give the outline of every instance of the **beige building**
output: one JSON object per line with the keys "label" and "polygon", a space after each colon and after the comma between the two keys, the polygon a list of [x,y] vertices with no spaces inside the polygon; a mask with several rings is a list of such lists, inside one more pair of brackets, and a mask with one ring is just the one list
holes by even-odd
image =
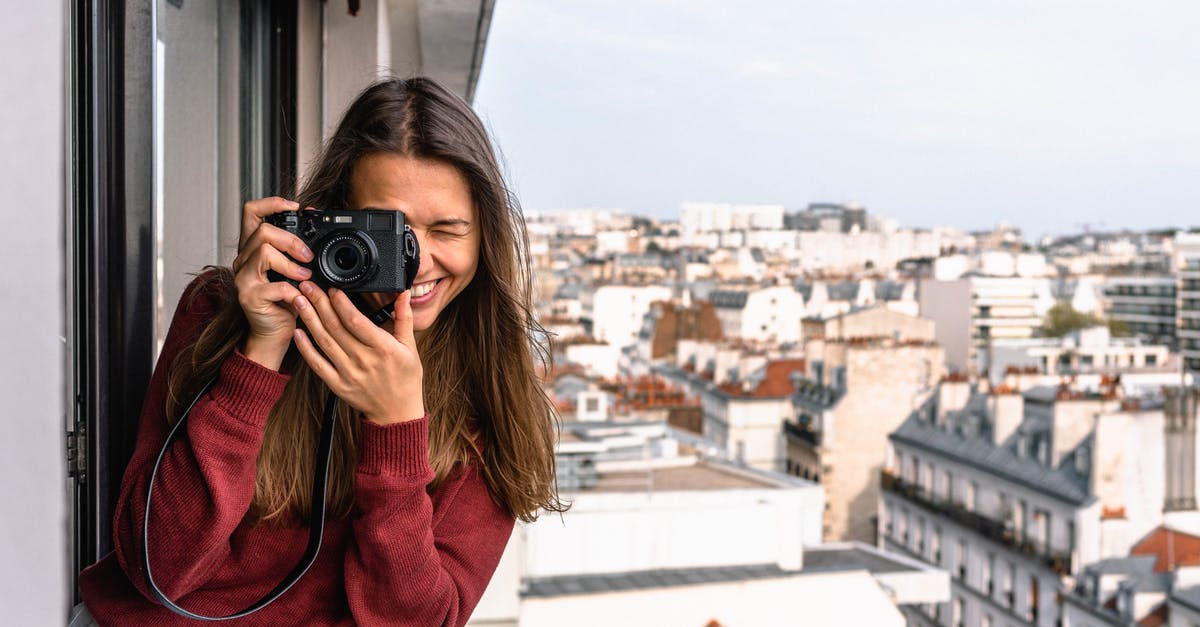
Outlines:
{"label": "beige building", "polygon": [[878,474],[886,458],[887,438],[928,396],[943,374],[944,352],[934,341],[931,321],[891,311],[881,307],[841,315],[822,322],[809,320],[806,330],[814,334],[805,345],[808,378],[797,381],[797,391],[792,398],[796,419],[785,424],[785,466],[787,473],[817,481],[825,487],[827,505],[823,519],[823,537],[828,541],[852,540],[874,543],[876,506],[879,495]]}

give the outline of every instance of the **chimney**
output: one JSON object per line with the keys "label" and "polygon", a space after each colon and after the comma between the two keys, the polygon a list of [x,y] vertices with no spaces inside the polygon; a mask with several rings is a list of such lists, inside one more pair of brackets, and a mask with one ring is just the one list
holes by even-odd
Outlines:
{"label": "chimney", "polygon": [[969,401],[971,389],[968,379],[964,375],[951,374],[944,378],[938,387],[936,424],[944,424],[947,414],[964,409]]}
{"label": "chimney", "polygon": [[992,426],[992,443],[996,446],[1001,446],[1014,434],[1023,420],[1024,404],[1023,396],[1010,388],[999,388],[996,393],[989,395],[987,402],[987,408],[988,416]]}

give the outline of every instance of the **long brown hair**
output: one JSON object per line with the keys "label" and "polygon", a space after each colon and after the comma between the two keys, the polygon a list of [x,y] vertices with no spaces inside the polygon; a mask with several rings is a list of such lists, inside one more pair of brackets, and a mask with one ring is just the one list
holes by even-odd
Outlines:
{"label": "long brown hair", "polygon": [[[468,104],[432,80],[390,78],[369,86],[350,106],[313,167],[297,200],[302,207],[347,208],[351,170],[364,154],[389,153],[437,161],[454,166],[467,180],[481,234],[478,268],[470,284],[441,313],[418,343],[424,371],[424,403],[429,412],[430,461],[437,486],[457,464],[477,459],[494,500],[516,517],[533,521],[539,509],[565,511],[556,491],[554,449],[556,414],[537,377],[535,357],[548,372],[550,355],[543,332],[532,312],[532,270],[524,221],[518,204],[506,188],[486,130]],[[256,523],[307,522],[311,511],[310,488],[321,413],[328,390],[292,348],[283,363],[293,376],[269,417],[258,462],[255,494],[249,518]],[[222,306],[194,343],[180,353],[170,374],[168,416],[172,422],[244,337],[248,327],[237,299],[230,269],[221,268],[201,276],[210,284],[194,292],[223,294]],[[360,418],[341,402],[330,475],[328,512],[341,517],[351,512]]]}

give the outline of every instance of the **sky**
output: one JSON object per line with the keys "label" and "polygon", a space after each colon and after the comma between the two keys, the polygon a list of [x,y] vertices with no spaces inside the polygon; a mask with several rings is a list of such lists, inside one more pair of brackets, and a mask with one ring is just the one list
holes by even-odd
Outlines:
{"label": "sky", "polygon": [[793,211],[813,202],[851,202],[910,227],[988,228],[1006,220],[1033,236],[1093,230],[1140,229],[1200,225],[1200,2],[1192,0],[906,0],[497,0],[474,104],[498,143],[508,179],[527,211],[606,207],[659,218],[677,219],[681,201],[781,204]]}

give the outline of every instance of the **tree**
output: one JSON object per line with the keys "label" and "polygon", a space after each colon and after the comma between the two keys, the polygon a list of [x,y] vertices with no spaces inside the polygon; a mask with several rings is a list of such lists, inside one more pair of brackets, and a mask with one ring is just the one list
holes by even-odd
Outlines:
{"label": "tree", "polygon": [[1068,301],[1060,301],[1050,308],[1046,315],[1042,328],[1043,335],[1050,337],[1062,337],[1073,331],[1092,326],[1103,325],[1103,321],[1091,314],[1080,312],[1074,309]]}

